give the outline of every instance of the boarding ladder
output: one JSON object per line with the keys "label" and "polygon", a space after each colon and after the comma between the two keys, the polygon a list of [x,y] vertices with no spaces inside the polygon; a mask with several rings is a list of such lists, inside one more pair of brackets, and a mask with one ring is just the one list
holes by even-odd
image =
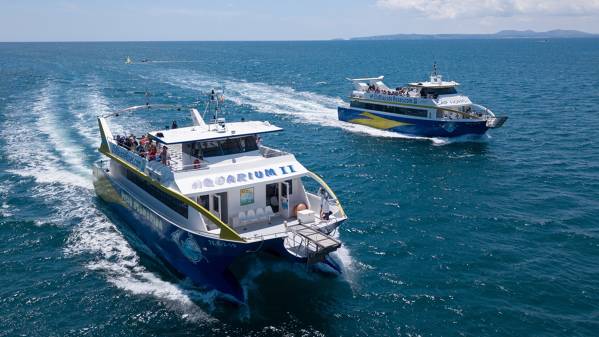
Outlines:
{"label": "boarding ladder", "polygon": [[310,264],[316,263],[322,261],[330,253],[338,249],[341,245],[340,241],[332,237],[304,224],[297,223],[288,225],[287,228],[288,236],[285,242],[286,249],[299,257],[307,258],[307,263]]}

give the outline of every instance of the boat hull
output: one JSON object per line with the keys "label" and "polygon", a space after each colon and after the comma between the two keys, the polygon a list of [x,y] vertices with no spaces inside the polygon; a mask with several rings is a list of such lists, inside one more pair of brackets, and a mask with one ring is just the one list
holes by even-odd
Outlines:
{"label": "boat hull", "polygon": [[246,300],[245,295],[238,281],[228,268],[236,259],[244,255],[253,254],[259,251],[268,251],[295,261],[302,261],[294,256],[288,253],[284,247],[284,238],[276,238],[259,242],[246,243],[224,240],[214,237],[208,237],[191,232],[172,223],[161,217],[117,183],[101,168],[94,167],[94,185],[97,195],[114,210],[133,230],[140,239],[162,260],[172,269],[179,274],[189,278],[196,285],[204,288],[215,289],[224,294],[231,296],[233,300],[242,303]]}
{"label": "boat hull", "polygon": [[411,118],[403,116],[379,113],[375,111],[368,111],[352,108],[338,107],[338,117],[341,121],[368,126],[388,131],[416,136],[427,137],[455,137],[465,135],[483,135],[489,128],[484,121],[479,120],[473,121],[468,120],[450,121],[423,119]]}

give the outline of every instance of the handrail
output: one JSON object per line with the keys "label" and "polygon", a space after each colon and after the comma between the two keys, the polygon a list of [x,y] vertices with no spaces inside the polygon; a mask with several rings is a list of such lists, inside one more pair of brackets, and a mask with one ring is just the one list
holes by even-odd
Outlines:
{"label": "handrail", "polygon": [[174,109],[180,111],[187,108],[192,108],[196,107],[192,105],[186,106],[187,105],[167,104],[146,104],[144,105],[133,106],[126,108],[122,109],[112,112],[101,115],[99,117],[107,118],[110,117],[117,116],[121,113],[132,112],[140,110],[151,110],[149,109],[158,110]]}
{"label": "handrail", "polygon": [[314,173],[310,171],[306,172],[311,178],[315,180],[323,187],[324,187],[327,192],[336,200],[336,204],[338,207],[340,212],[343,217],[347,217],[345,212],[339,200],[335,194],[332,190],[321,177]]}

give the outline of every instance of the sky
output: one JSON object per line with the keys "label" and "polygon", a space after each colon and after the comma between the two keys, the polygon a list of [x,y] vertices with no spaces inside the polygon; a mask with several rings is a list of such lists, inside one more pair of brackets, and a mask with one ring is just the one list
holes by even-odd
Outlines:
{"label": "sky", "polygon": [[316,40],[402,33],[492,33],[506,29],[545,31],[555,29],[573,29],[599,34],[599,0],[351,0],[176,0],[143,1],[139,0],[68,0],[64,1],[40,0],[0,0],[0,41],[144,41],[197,40]]}

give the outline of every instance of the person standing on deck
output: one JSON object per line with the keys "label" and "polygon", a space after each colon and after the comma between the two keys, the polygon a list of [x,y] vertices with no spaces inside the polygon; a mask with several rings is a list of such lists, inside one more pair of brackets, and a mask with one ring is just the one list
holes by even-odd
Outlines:
{"label": "person standing on deck", "polygon": [[163,146],[162,149],[160,156],[160,161],[161,159],[162,164],[167,165],[169,164],[167,148],[167,146]]}

